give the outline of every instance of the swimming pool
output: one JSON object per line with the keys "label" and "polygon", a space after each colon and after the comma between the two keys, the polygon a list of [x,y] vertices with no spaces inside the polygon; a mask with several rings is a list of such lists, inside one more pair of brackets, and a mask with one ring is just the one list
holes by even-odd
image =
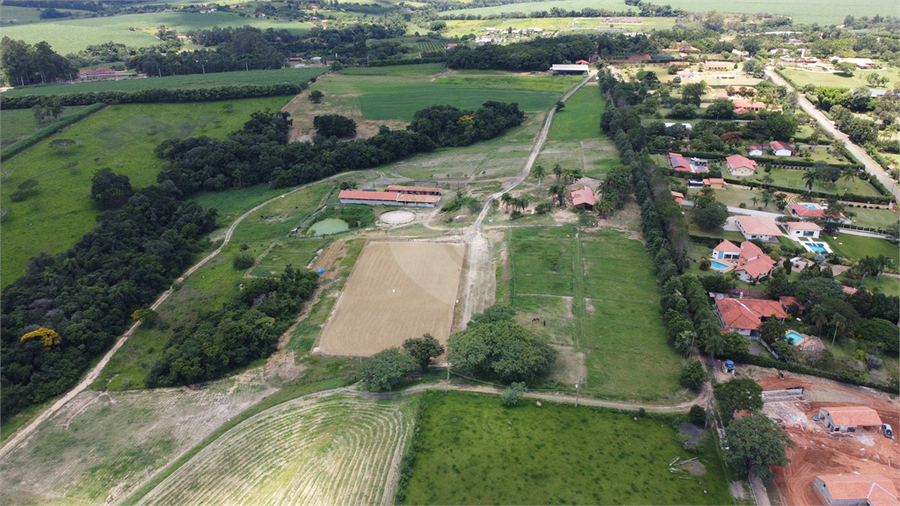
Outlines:
{"label": "swimming pool", "polygon": [[732,266],[730,265],[719,262],[715,260],[712,260],[711,263],[712,268],[718,270],[724,270]]}
{"label": "swimming pool", "polygon": [[828,254],[832,253],[831,249],[826,243],[822,242],[802,242],[803,246],[808,250],[814,253]]}
{"label": "swimming pool", "polygon": [[814,210],[819,209],[819,206],[818,206],[814,204],[804,204],[804,207],[808,208],[806,209]]}
{"label": "swimming pool", "polygon": [[786,332],[786,340],[793,345],[795,345],[806,337],[794,331],[790,330],[790,331]]}

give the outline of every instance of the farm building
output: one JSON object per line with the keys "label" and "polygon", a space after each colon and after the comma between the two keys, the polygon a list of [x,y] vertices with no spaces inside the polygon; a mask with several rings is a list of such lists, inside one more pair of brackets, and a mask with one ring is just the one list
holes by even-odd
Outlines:
{"label": "farm building", "polygon": [[561,64],[555,64],[551,66],[551,71],[553,75],[584,75],[588,74],[589,69],[589,65]]}
{"label": "farm building", "polygon": [[880,429],[882,425],[880,417],[874,409],[863,406],[838,406],[834,407],[826,407],[820,408],[819,415],[819,421],[831,432],[855,432],[866,428],[875,429]]}
{"label": "farm building", "polygon": [[595,200],[592,189],[586,185],[583,189],[572,191],[570,194],[575,208],[583,210],[593,210],[595,204]]}
{"label": "farm building", "polygon": [[826,505],[899,506],[900,502],[896,485],[892,480],[880,475],[846,474],[848,475],[823,475],[815,477],[814,486],[819,495],[825,500]]}
{"label": "farm building", "polygon": [[787,316],[778,301],[758,299],[736,299],[726,298],[720,300],[716,299],[715,312],[720,320],[722,327],[728,331],[733,331],[745,336],[758,336],[758,329],[763,320],[773,317],[782,320]]}
{"label": "farm building", "polygon": [[751,160],[741,155],[733,155],[726,157],[726,168],[733,177],[752,177],[755,173],[757,163],[753,160]]}
{"label": "farm building", "polygon": [[794,156],[796,153],[795,149],[789,144],[784,142],[778,141],[769,142],[775,156]]}
{"label": "farm building", "polygon": [[782,225],[789,236],[796,237],[818,238],[822,228],[814,222],[784,222]]}
{"label": "farm building", "polygon": [[110,77],[116,77],[117,75],[116,71],[105,67],[101,67],[96,69],[87,69],[79,71],[79,75],[82,80],[91,79],[103,78]]}
{"label": "farm building", "polygon": [[417,195],[431,195],[442,196],[442,189],[437,187],[408,186],[396,185],[389,185],[386,191],[391,192],[398,192],[402,194]]}
{"label": "farm building", "polygon": [[342,190],[338,196],[342,204],[390,205],[403,206],[426,207],[434,207],[440,201],[440,196],[404,194],[397,192],[391,192],[389,191],[383,192],[347,190]]}
{"label": "farm building", "polygon": [[703,180],[703,187],[707,187],[715,189],[724,189],[727,185],[723,178],[707,178]]}
{"label": "farm building", "polygon": [[724,61],[708,61],[703,64],[705,69],[710,70],[728,70],[732,68],[735,64],[730,62]]}
{"label": "farm building", "polygon": [[777,241],[777,237],[780,237],[784,235],[778,227],[774,219],[765,217],[749,216],[737,216],[735,220],[741,232],[747,240],[757,239],[764,241]]}

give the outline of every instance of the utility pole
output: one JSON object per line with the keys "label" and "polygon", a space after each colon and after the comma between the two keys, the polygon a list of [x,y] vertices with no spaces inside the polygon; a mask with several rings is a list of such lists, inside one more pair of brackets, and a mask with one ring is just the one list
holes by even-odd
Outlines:
{"label": "utility pole", "polygon": [[445,393],[448,393],[449,389],[450,373],[450,365],[448,361],[447,366],[447,375],[445,389]]}
{"label": "utility pole", "polygon": [[580,388],[582,380],[582,377],[579,377],[579,382],[575,384],[576,388],[576,396],[575,407],[578,407],[579,396],[580,392]]}

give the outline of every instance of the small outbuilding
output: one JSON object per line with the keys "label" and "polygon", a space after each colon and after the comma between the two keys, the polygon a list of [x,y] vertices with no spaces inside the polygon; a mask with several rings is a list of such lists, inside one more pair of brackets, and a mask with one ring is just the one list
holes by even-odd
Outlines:
{"label": "small outbuilding", "polygon": [[896,484],[891,480],[881,475],[843,474],[835,475],[820,475],[815,478],[814,486],[819,495],[824,499],[826,505],[879,506],[900,506],[900,501]]}
{"label": "small outbuilding", "polygon": [[571,197],[573,202],[573,206],[577,209],[584,210],[593,210],[595,204],[595,200],[592,189],[586,185],[583,189],[571,191]]}
{"label": "small outbuilding", "polygon": [[794,237],[817,238],[819,237],[820,233],[823,229],[820,226],[813,222],[793,221],[795,222],[784,222],[782,225],[789,236]]}
{"label": "small outbuilding", "polygon": [[584,75],[588,74],[589,66],[584,64],[579,65],[577,64],[553,64],[550,69],[553,75]]}
{"label": "small outbuilding", "polygon": [[882,422],[878,413],[874,409],[863,406],[837,406],[833,407],[826,407],[820,408],[819,415],[819,420],[830,432],[851,433],[866,429],[876,430],[881,428]]}

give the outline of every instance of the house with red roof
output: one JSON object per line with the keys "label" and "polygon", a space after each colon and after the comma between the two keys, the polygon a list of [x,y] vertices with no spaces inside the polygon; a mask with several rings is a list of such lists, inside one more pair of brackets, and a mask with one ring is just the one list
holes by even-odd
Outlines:
{"label": "house with red roof", "polygon": [[835,216],[826,216],[825,213],[826,209],[821,205],[813,203],[801,203],[797,204],[792,204],[787,207],[792,216],[806,220],[821,219],[828,219],[843,224],[850,224],[851,220],[846,217],[843,213],[839,213]]}
{"label": "house with red roof", "polygon": [[752,144],[747,146],[749,156],[763,156],[766,151],[766,146],[759,144]]}
{"label": "house with red roof", "polygon": [[576,209],[587,210],[593,210],[595,203],[593,191],[590,187],[586,186],[583,189],[573,190],[570,194],[573,204]]}
{"label": "house with red roof", "polygon": [[814,487],[827,506],[845,505],[876,506],[900,506],[900,498],[895,481],[880,475],[856,474],[817,475],[814,481]]}
{"label": "house with red roof", "polygon": [[779,296],[779,302],[786,312],[791,305],[796,305],[798,309],[800,314],[802,314],[804,310],[804,306],[800,303],[796,297],[790,296]]}
{"label": "house with red roof", "polygon": [[726,267],[722,268],[713,267],[720,272],[726,272],[734,270],[742,281],[746,282],[757,281],[771,274],[776,262],[753,243],[748,241],[742,242],[739,247],[726,239],[716,247],[711,254],[712,259],[725,263]]}
{"label": "house with red roof", "polygon": [[882,421],[877,411],[869,407],[863,406],[835,406],[831,407],[821,407],[819,413],[819,420],[826,428],[830,432],[855,432],[867,428],[871,429],[876,428],[880,429],[882,425]]}
{"label": "house with red roof", "polygon": [[780,141],[770,141],[770,147],[772,148],[774,156],[795,156],[796,150],[790,144]]}
{"label": "house with red roof", "polygon": [[670,167],[674,170],[682,172],[689,172],[693,173],[702,172],[708,172],[707,168],[702,166],[698,166],[692,163],[681,155],[677,153],[669,153],[668,155]]}
{"label": "house with red roof", "polygon": [[766,103],[749,99],[732,97],[732,101],[735,107],[735,114],[742,114],[737,112],[738,109],[746,109],[746,111],[757,112],[766,109]]}
{"label": "house with red roof", "polygon": [[738,154],[726,157],[726,168],[733,177],[752,177],[755,173],[757,162]]}
{"label": "house with red roof", "polygon": [[705,69],[710,70],[717,70],[719,71],[724,70],[728,70],[733,68],[735,64],[731,62],[723,61],[708,61],[703,63]]}
{"label": "house with red roof", "polygon": [[795,221],[793,222],[786,222],[782,223],[782,226],[785,230],[788,236],[794,237],[817,238],[819,237],[820,233],[823,229],[817,224],[813,222]]}
{"label": "house with red roof", "polygon": [[766,217],[750,216],[737,216],[735,220],[738,227],[747,240],[756,239],[767,242],[772,241],[777,241],[777,237],[784,236],[774,219]]}
{"label": "house with red roof", "polygon": [[747,108],[741,107],[736,107],[733,112],[737,115],[746,114],[753,111],[748,110]]}
{"label": "house with red roof", "polygon": [[85,69],[79,71],[79,76],[82,80],[102,78],[111,77],[116,77],[117,75],[116,71],[109,68],[104,67],[100,67],[96,69]]}
{"label": "house with red roof", "polygon": [[675,191],[671,191],[671,193],[675,201],[678,206],[683,206],[684,194]]}
{"label": "house with red roof", "polygon": [[726,298],[715,301],[715,311],[724,330],[737,332],[745,336],[759,336],[758,328],[762,321],[773,317],[783,321],[787,316],[779,303],[773,300],[755,299],[746,298],[742,299]]}
{"label": "house with red roof", "polygon": [[718,260],[736,260],[734,261],[740,260],[741,248],[730,241],[724,240],[712,251],[712,258]]}

